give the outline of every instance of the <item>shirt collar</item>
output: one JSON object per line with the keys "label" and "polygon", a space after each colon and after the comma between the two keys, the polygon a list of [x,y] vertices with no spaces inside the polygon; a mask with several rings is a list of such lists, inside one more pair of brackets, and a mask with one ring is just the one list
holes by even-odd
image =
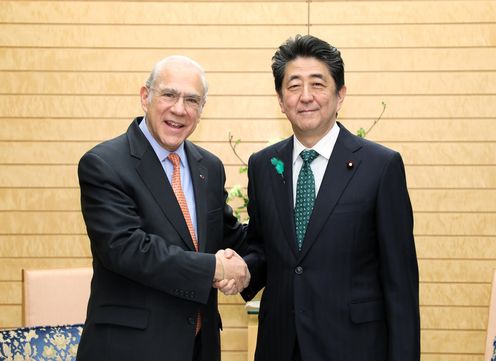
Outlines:
{"label": "shirt collar", "polygon": [[[312,149],[318,152],[320,156],[324,157],[327,161],[329,160],[338,137],[340,129],[336,121],[333,126],[329,132],[314,145],[311,149]],[[303,150],[308,149],[298,140],[296,136],[293,136],[294,143],[293,150],[293,155],[292,160],[294,165],[300,154]]]}
{"label": "shirt collar", "polygon": [[[149,142],[157,156],[160,161],[163,162],[167,159],[168,156],[171,152],[165,149],[158,143],[150,132],[146,123],[145,117],[142,118],[144,119],[140,122],[139,127]],[[184,168],[186,156],[184,148],[184,142],[179,146],[180,147],[173,152],[177,154],[178,154],[181,160],[181,163]]]}

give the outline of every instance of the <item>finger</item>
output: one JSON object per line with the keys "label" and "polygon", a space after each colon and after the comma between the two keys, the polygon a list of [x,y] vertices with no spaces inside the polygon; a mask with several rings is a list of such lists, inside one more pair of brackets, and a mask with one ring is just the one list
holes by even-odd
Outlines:
{"label": "finger", "polygon": [[222,280],[221,280],[214,282],[214,287],[220,289],[221,289],[227,286],[228,282],[228,280],[224,280],[226,279]]}
{"label": "finger", "polygon": [[225,250],[221,249],[217,251],[216,254],[217,255],[224,256],[225,252]]}
{"label": "finger", "polygon": [[237,293],[236,283],[234,279],[230,279],[226,286],[222,288],[222,292],[227,295],[232,295]]}
{"label": "finger", "polygon": [[232,287],[232,282],[229,281],[231,280],[224,279],[226,280],[219,281],[219,287],[218,287],[220,291],[224,293],[230,291],[233,286]]}
{"label": "finger", "polygon": [[227,293],[225,294],[228,295],[229,295],[229,296],[238,294],[239,292],[235,286],[234,288]]}
{"label": "finger", "polygon": [[236,253],[235,251],[229,248],[228,248],[224,250],[224,257],[228,259],[232,258],[232,257],[237,254]]}
{"label": "finger", "polygon": [[236,286],[232,286],[234,287],[232,288],[225,293],[227,295],[236,295],[238,292],[238,290]]}

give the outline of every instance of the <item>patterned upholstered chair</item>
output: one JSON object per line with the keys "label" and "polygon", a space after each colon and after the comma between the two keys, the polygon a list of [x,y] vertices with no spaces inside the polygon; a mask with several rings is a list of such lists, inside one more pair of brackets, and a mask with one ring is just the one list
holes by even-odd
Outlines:
{"label": "patterned upholstered chair", "polygon": [[92,268],[70,268],[63,269],[23,270],[23,327],[10,330],[0,330],[0,360],[13,361],[71,361],[75,360],[84,322],[89,294],[92,272]]}
{"label": "patterned upholstered chair", "polygon": [[34,327],[19,328],[12,330],[4,330],[0,331],[0,360],[13,361],[48,361],[52,360],[63,361],[75,361],[77,350],[82,331],[82,324],[77,325]]}

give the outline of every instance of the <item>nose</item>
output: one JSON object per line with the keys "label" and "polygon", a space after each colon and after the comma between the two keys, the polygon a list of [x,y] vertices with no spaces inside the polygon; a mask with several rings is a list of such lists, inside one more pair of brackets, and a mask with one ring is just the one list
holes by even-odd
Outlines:
{"label": "nose", "polygon": [[300,98],[301,101],[304,102],[311,102],[313,99],[313,95],[310,90],[309,86],[305,85],[304,87],[303,85],[302,92]]}
{"label": "nose", "polygon": [[175,114],[180,115],[184,115],[186,112],[186,110],[184,102],[184,98],[181,96],[179,97],[178,97],[176,101],[171,108],[171,111]]}

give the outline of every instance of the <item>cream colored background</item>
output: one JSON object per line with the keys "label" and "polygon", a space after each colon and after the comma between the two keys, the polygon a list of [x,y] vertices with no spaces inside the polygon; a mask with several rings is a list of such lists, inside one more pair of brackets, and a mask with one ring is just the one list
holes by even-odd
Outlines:
{"label": "cream colored background", "polygon": [[[496,1],[362,1],[201,2],[55,1],[0,1],[0,327],[13,327],[21,325],[21,268],[90,266],[90,251],[80,211],[76,166],[81,155],[94,144],[124,132],[133,117],[140,114],[138,92],[154,62],[167,55],[179,53],[191,56],[205,66],[211,89],[203,120],[192,138],[224,159],[229,185],[246,184],[245,176],[237,173],[239,163],[228,148],[227,138],[229,130],[244,141],[239,148],[243,158],[264,146],[269,139],[290,135],[289,125],[279,110],[273,89],[270,60],[277,46],[296,33],[318,35],[341,49],[346,66],[347,98],[339,119],[350,129],[367,128],[380,112],[382,100],[388,105],[384,117],[368,137],[402,152],[415,214],[415,231],[421,278],[422,361],[482,361],[492,272],[496,265]],[[240,297],[221,297],[223,360],[231,361],[245,360],[247,317]]]}

